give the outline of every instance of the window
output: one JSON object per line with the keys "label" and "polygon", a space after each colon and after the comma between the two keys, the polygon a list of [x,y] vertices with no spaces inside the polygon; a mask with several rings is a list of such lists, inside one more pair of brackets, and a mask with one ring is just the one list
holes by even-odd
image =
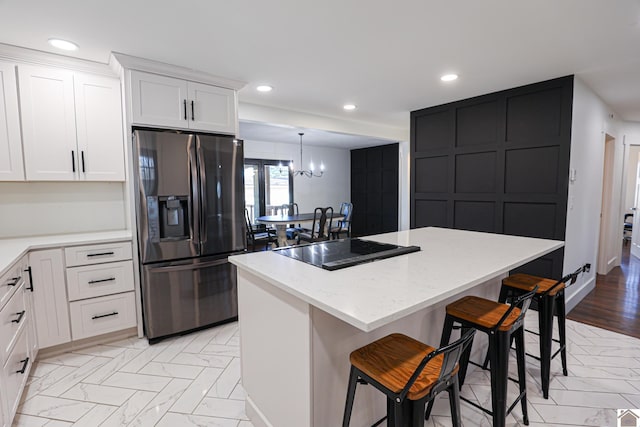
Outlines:
{"label": "window", "polygon": [[275,215],[280,213],[281,205],[293,202],[293,178],[288,164],[289,160],[279,160],[245,159],[244,164],[245,192],[245,206],[249,213],[249,217],[252,223],[254,222],[256,217],[264,215]]}

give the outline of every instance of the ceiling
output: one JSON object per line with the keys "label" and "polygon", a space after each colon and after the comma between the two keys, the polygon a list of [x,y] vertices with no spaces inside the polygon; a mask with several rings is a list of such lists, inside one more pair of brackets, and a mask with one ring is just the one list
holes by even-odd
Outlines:
{"label": "ceiling", "polygon": [[[571,74],[576,74],[625,120],[640,121],[640,2],[636,0],[439,0],[326,0],[308,3],[298,0],[248,0],[240,1],[202,0],[91,1],[69,0],[0,0],[0,42],[57,53],[46,41],[51,37],[68,38],[81,46],[72,56],[107,63],[111,50],[173,64],[248,82],[239,94],[239,101],[407,130],[410,111],[507,88]],[[449,71],[461,75],[457,82],[443,83],[438,78]],[[268,83],[275,88],[268,94],[256,92],[256,85]],[[348,102],[359,105],[356,111],[346,112],[341,106]]]}
{"label": "ceiling", "polygon": [[298,144],[300,143],[300,132],[304,133],[302,140],[304,146],[320,146],[336,148],[353,149],[382,145],[397,142],[384,139],[339,133],[316,129],[300,128],[291,126],[252,122],[241,121],[239,128],[239,138],[246,140]]}

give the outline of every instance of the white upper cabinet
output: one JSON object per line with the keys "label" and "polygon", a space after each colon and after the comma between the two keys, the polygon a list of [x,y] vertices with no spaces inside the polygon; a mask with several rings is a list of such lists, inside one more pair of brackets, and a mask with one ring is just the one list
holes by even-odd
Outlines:
{"label": "white upper cabinet", "polygon": [[99,181],[124,181],[124,151],[119,79],[79,73],[61,69],[23,65],[18,65],[20,108],[22,123],[25,166],[27,180],[48,180],[63,181],[76,180]]}
{"label": "white upper cabinet", "polygon": [[21,181],[25,179],[23,167],[23,160],[18,105],[15,65],[7,63],[0,62],[0,181]]}
{"label": "white upper cabinet", "polygon": [[235,91],[229,89],[193,82],[188,82],[188,98],[190,101],[189,127],[193,129],[212,131],[233,134],[235,134],[236,124]]}
{"label": "white upper cabinet", "polygon": [[73,74],[71,71],[41,67],[19,65],[18,69],[20,93],[20,107],[22,122],[26,174],[27,180],[54,180],[61,181],[77,179],[77,159],[76,128],[74,106]]}
{"label": "white upper cabinet", "polygon": [[149,73],[131,70],[131,81],[132,121],[135,124],[208,131],[235,135],[237,118],[236,105],[236,90]]}
{"label": "white upper cabinet", "polygon": [[125,181],[125,162],[124,155],[120,81],[114,78],[75,73],[74,78],[74,84],[77,133],[77,144],[80,155],[80,179],[91,181]]}
{"label": "white upper cabinet", "polygon": [[147,73],[132,71],[131,75],[133,123],[180,128],[187,128],[187,82],[183,80]]}

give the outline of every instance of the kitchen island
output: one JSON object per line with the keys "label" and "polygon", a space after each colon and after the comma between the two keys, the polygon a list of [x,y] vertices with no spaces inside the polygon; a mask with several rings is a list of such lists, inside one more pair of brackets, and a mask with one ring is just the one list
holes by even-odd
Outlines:
{"label": "kitchen island", "polygon": [[[366,237],[371,240],[405,246],[418,245],[422,251],[331,272],[269,251],[231,257],[230,261],[238,267],[238,290],[243,386],[246,391],[246,411],[255,426],[299,427],[310,426],[320,427],[341,425],[349,368],[349,352],[392,332],[401,332],[434,346],[439,343],[446,304],[468,293],[497,300],[501,278],[512,269],[561,247],[564,242],[430,227]],[[356,395],[351,426],[370,425],[383,416],[386,408],[384,397],[370,387],[360,387]]]}

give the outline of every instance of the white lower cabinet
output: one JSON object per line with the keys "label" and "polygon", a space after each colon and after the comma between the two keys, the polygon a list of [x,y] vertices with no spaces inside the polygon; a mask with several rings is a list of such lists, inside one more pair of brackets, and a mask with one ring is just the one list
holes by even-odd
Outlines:
{"label": "white lower cabinet", "polygon": [[130,328],[137,326],[133,268],[131,257],[131,241],[32,251],[14,263],[0,278],[0,427],[11,426],[32,365],[40,349]]}
{"label": "white lower cabinet", "polygon": [[40,349],[69,342],[71,338],[68,303],[66,289],[62,249],[51,249],[31,252],[29,256],[32,270],[33,286],[33,295],[37,335]]}
{"label": "white lower cabinet", "polygon": [[27,336],[27,327],[22,326],[15,345],[12,351],[9,355],[3,367],[3,391],[7,393],[5,399],[8,419],[12,419],[15,414],[20,401],[20,397],[28,376],[33,361],[29,356],[29,352]]}
{"label": "white lower cabinet", "polygon": [[33,349],[37,352],[37,344],[34,348],[30,343],[37,341],[33,327],[33,317],[34,313],[31,306],[31,287],[28,272],[28,257],[26,255],[9,268],[9,273],[0,279],[10,288],[9,292],[3,293],[4,297],[0,306],[0,425],[10,427],[15,414],[35,356]]}
{"label": "white lower cabinet", "polygon": [[135,300],[131,242],[115,242],[109,243],[65,248],[66,273],[72,340],[78,340],[137,326]]}
{"label": "white lower cabinet", "polygon": [[127,292],[125,293],[71,302],[70,307],[72,330],[72,338],[76,340],[116,331],[136,326],[135,305],[135,296],[134,292]]}
{"label": "white lower cabinet", "polygon": [[70,302],[88,298],[92,298],[134,290],[133,279],[133,271],[132,260],[118,262],[77,267],[67,269],[67,276],[68,298]]}

